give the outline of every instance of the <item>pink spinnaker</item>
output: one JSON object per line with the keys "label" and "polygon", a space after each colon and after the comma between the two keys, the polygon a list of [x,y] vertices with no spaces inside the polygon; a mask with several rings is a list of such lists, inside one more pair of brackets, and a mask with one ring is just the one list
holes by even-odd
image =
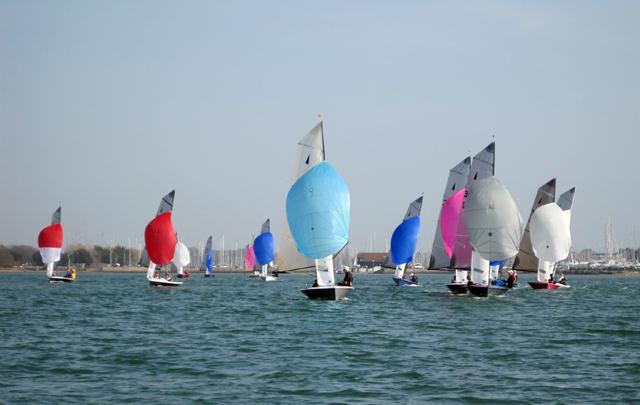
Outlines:
{"label": "pink spinnaker", "polygon": [[244,257],[244,262],[248,269],[253,270],[255,263],[256,259],[254,251],[253,244],[249,246],[249,247],[246,251]]}
{"label": "pink spinnaker", "polygon": [[466,191],[464,188],[452,195],[445,201],[441,210],[440,227],[444,249],[448,257],[452,257],[455,244],[459,221],[462,220],[462,207]]}

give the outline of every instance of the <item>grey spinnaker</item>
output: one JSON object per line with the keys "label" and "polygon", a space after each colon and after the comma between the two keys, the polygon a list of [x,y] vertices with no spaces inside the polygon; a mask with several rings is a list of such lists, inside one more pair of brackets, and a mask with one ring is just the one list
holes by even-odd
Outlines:
{"label": "grey spinnaker", "polygon": [[525,230],[519,245],[519,251],[514,260],[513,267],[514,269],[524,271],[538,271],[538,259],[533,252],[530,234],[530,225],[531,219],[535,211],[540,207],[555,201],[556,183],[556,179],[554,178],[538,188],[526,226]]}
{"label": "grey spinnaker", "polygon": [[450,170],[448,179],[444,191],[441,209],[438,218],[431,255],[429,263],[429,269],[438,269],[450,266],[452,261],[444,248],[441,227],[442,208],[452,195],[462,191],[463,192],[468,179],[471,162],[471,157],[467,157]]}
{"label": "grey spinnaker", "polygon": [[464,214],[470,241],[473,247],[474,251],[490,262],[506,260],[513,257],[517,254],[522,232],[522,220],[517,207],[512,197],[502,182],[493,176],[476,181],[469,191]]}

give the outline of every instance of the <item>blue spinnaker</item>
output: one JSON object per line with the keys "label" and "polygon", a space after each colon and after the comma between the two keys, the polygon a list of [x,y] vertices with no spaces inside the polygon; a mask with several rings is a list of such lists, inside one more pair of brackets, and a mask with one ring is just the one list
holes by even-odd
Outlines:
{"label": "blue spinnaker", "polygon": [[350,216],[350,194],[346,184],[338,172],[327,162],[321,162],[309,170],[295,182],[289,191],[286,202],[286,210],[288,223],[299,252],[310,259],[320,259],[336,253],[345,246],[348,241]]}
{"label": "blue spinnaker", "polygon": [[267,232],[258,236],[255,240],[253,245],[256,262],[260,265],[264,265],[268,264],[273,261],[274,257],[274,243],[273,236],[271,232]]}
{"label": "blue spinnaker", "polygon": [[213,252],[211,251],[209,251],[206,258],[205,263],[207,271],[206,270],[207,274],[208,274],[212,273],[213,263]]}
{"label": "blue spinnaker", "polygon": [[415,216],[403,221],[394,231],[391,238],[391,258],[393,263],[397,265],[410,262],[415,251],[420,229],[420,216]]}

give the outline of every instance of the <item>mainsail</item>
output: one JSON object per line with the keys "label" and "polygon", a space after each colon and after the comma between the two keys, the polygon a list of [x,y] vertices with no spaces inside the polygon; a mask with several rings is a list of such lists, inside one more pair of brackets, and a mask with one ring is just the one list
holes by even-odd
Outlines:
{"label": "mainsail", "polygon": [[450,170],[444,193],[442,206],[436,229],[431,256],[429,264],[429,269],[438,269],[450,266],[457,230],[458,224],[462,209],[462,205],[466,191],[465,187],[469,175],[469,171],[471,164],[471,157],[467,157]]}
{"label": "mainsail", "polygon": [[51,224],[41,230],[38,236],[38,245],[43,263],[47,264],[47,276],[49,277],[53,276],[53,271],[54,263],[60,260],[61,249],[63,245],[63,239],[64,233],[61,224],[61,207],[59,207],[53,214]]}
{"label": "mainsail", "polygon": [[534,255],[531,243],[530,232],[530,224],[531,218],[536,210],[540,207],[555,201],[556,179],[553,178],[539,188],[536,194],[523,236],[519,246],[519,251],[514,260],[513,267],[514,269],[526,271],[536,271],[538,268],[538,258]]}
{"label": "mainsail", "polygon": [[494,176],[477,180],[470,189],[465,203],[464,216],[470,241],[474,250],[485,259],[491,262],[507,260],[517,254],[519,242],[522,234],[522,220],[517,207],[512,197],[504,185]]}
{"label": "mainsail", "polygon": [[[493,176],[495,171],[495,143],[493,142],[475,155],[472,161],[465,189],[467,193],[476,181]],[[452,256],[452,267],[459,269],[465,269],[470,268],[472,247],[470,242],[466,224],[465,223],[465,215],[460,215],[458,222],[455,241]],[[464,213],[466,204],[464,201],[462,207]],[[465,202],[467,198],[465,195]]]}
{"label": "mainsail", "polygon": [[308,258],[316,260],[317,281],[319,286],[335,285],[335,276],[333,270],[332,255],[342,249],[348,243],[350,216],[350,195],[347,185],[337,171],[328,162],[320,162],[310,169],[295,182],[288,193],[286,203],[286,210],[289,227],[299,252]]}
{"label": "mainsail", "polygon": [[402,222],[397,226],[392,235],[391,240],[390,256],[392,262],[396,267],[395,277],[399,278],[403,277],[406,264],[413,261],[413,256],[416,247],[420,229],[420,214],[423,197],[419,197],[409,205],[409,207]]}
{"label": "mainsail", "polygon": [[[294,163],[294,169],[290,184],[291,186],[303,175],[310,169],[319,163],[325,161],[325,154],[323,128],[323,123],[319,122],[311,131],[300,140],[297,145],[296,161]],[[277,256],[277,261],[278,271],[291,271],[314,268],[315,263],[298,252],[295,242],[288,228],[285,225],[280,242],[280,250]]]}

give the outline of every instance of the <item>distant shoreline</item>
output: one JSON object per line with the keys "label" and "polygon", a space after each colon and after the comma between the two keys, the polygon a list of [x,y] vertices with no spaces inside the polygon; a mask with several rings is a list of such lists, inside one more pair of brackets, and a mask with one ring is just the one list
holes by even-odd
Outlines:
{"label": "distant shoreline", "polygon": [[[99,274],[138,273],[142,274],[146,273],[147,269],[142,267],[104,267],[100,268],[89,268],[87,269],[77,268],[79,274]],[[640,271],[620,270],[622,271],[592,272],[564,272],[565,274],[570,275],[603,276],[640,276]],[[39,267],[29,267],[25,268],[13,267],[0,267],[0,273],[45,273],[46,269]],[[226,268],[222,269],[214,269],[213,274],[248,274],[252,271],[240,268]],[[414,269],[407,269],[407,273],[413,273],[425,275],[428,274],[452,274],[452,270],[436,270]],[[393,274],[393,269],[386,269],[377,273],[361,272],[355,272],[354,275],[385,274]],[[297,271],[285,273],[289,275],[309,275],[315,273],[312,271]],[[188,272],[194,275],[200,274],[204,275],[203,271]],[[521,270],[520,274],[535,274],[535,272],[522,272]],[[67,267],[60,267],[57,271],[65,271]]]}

